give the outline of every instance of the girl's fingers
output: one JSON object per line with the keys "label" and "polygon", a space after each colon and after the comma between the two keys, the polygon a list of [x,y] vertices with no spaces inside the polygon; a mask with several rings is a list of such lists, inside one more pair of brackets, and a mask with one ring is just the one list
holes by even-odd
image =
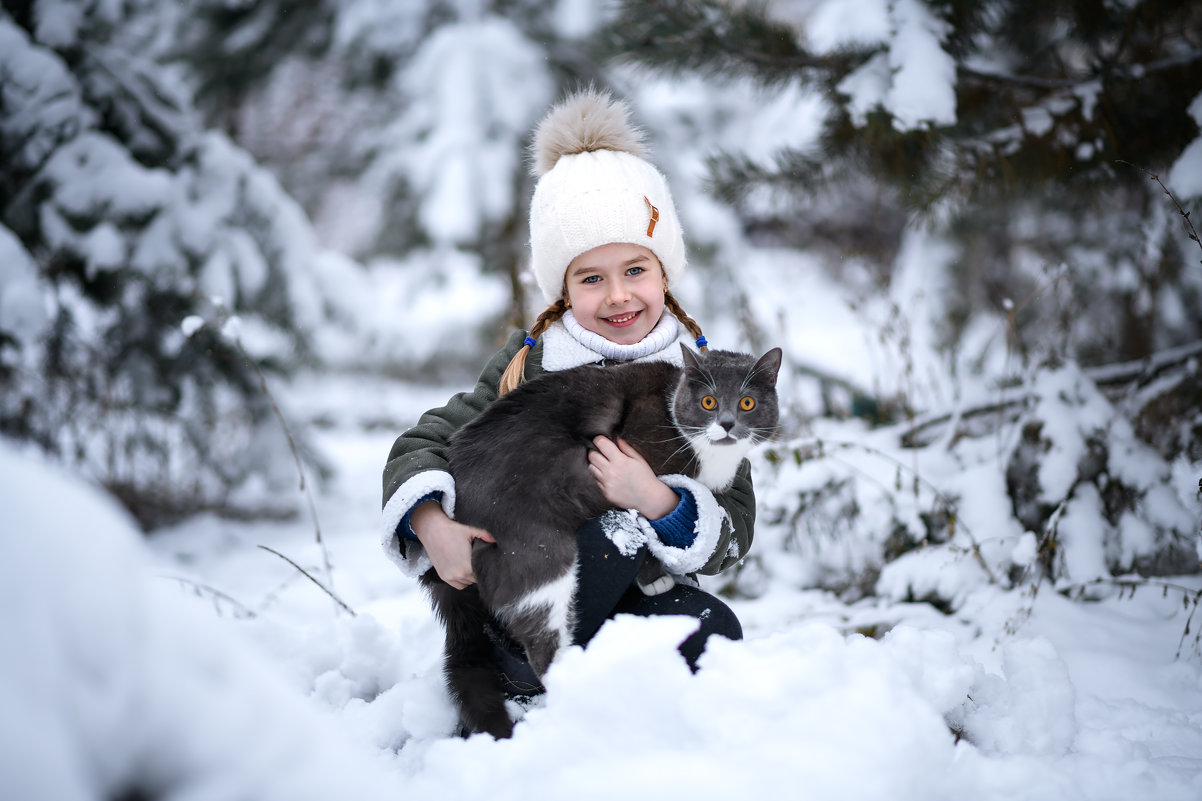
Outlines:
{"label": "girl's fingers", "polygon": [[611,440],[604,436],[598,436],[594,438],[593,443],[595,450],[610,459],[616,454],[621,452],[619,447]]}
{"label": "girl's fingers", "polygon": [[645,461],[640,453],[627,442],[625,440],[619,439],[617,443],[618,449],[629,458],[643,462]]}

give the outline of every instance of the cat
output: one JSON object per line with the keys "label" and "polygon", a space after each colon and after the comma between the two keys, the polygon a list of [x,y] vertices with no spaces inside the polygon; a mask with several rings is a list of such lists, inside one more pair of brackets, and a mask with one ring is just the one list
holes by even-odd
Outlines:
{"label": "cat", "polygon": [[[684,368],[665,362],[634,362],[601,368],[592,365],[544,374],[499,398],[450,438],[449,465],[456,487],[455,516],[459,522],[487,530],[496,542],[475,541],[472,560],[477,583],[459,591],[442,582],[432,568],[421,577],[446,632],[444,672],[465,729],[504,738],[513,733],[487,632],[498,620],[525,651],[529,664],[540,679],[559,649],[571,643],[578,528],[612,509],[588,469],[587,456],[596,435],[625,440],[642,455],[657,475],[684,474],[717,492],[727,489],[751,446],[775,435],[779,420],[775,386],[783,352],[777,347],[760,357],[725,351],[696,353],[682,345]],[[671,579],[653,564],[640,573],[638,583],[649,594],[672,587]]]}

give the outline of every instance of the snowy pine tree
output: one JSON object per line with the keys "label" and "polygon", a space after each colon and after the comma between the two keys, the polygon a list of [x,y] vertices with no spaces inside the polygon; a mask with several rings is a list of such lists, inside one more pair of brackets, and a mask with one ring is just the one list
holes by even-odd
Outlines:
{"label": "snowy pine tree", "polygon": [[[0,382],[0,430],[36,442],[114,489],[147,525],[229,500],[230,492],[256,477],[268,486],[295,486],[284,439],[247,355],[271,370],[295,365],[311,352],[308,334],[335,312],[319,284],[317,248],[303,214],[270,177],[223,135],[201,129],[177,74],[153,59],[175,9],[151,2],[118,4],[41,0],[0,15],[0,185],[4,187],[0,223]],[[209,325],[181,327],[189,317]]]}
{"label": "snowy pine tree", "polygon": [[1006,300],[1017,305],[1015,324],[1021,331],[1029,321],[1055,320],[1064,330],[1060,354],[1092,364],[1134,358],[1202,337],[1202,276],[1196,268],[1198,252],[1174,207],[1142,170],[1158,174],[1194,210],[1202,197],[1197,97],[1202,91],[1202,7],[1192,2],[923,2],[919,0],[785,1],[762,4],[691,0],[687,2],[626,3],[605,34],[619,57],[677,75],[700,74],[719,82],[746,77],[778,93],[799,85],[821,93],[827,102],[820,136],[757,159],[734,150],[712,160],[712,186],[717,196],[737,205],[748,232],[778,242],[868,255],[886,276],[904,228],[915,218],[934,224],[957,250],[948,281],[953,296],[942,337],[950,347],[979,311],[1007,314]]}
{"label": "snowy pine tree", "polygon": [[[772,456],[776,489],[763,492],[768,526],[808,557],[809,582],[848,592],[928,599],[954,607],[964,588],[926,584],[940,560],[959,557],[980,563],[980,580],[1005,584],[1049,576],[1066,588],[1135,571],[1148,575],[1199,570],[1190,467],[1202,460],[1201,382],[1195,365],[1202,338],[1202,270],[1189,214],[1202,208],[1202,6],[1163,2],[949,2],[917,0],[799,0],[761,3],[683,2],[626,3],[603,34],[615,58],[704,88],[718,106],[693,113],[724,151],[708,159],[710,192],[733,207],[751,250],[797,250],[847,286],[896,359],[882,364],[882,387],[898,390],[910,421],[864,442],[830,442],[820,433],[800,437]],[[1005,475],[1012,531],[987,543],[974,540],[965,506],[980,496],[965,475],[991,485]],[[964,466],[963,476],[924,476],[925,449],[951,449]],[[786,338],[799,322],[781,300],[774,319],[749,306],[745,313]],[[939,365],[923,360],[923,350],[942,354]],[[754,587],[754,557],[743,580]]]}
{"label": "snowy pine tree", "polygon": [[[338,4],[320,3],[286,10],[268,5],[237,6],[217,0],[195,4],[195,13],[182,21],[177,51],[198,88],[198,103],[209,123],[221,128],[273,173],[310,214],[323,241],[340,251],[390,268],[427,270],[431,263],[477,271],[503,281],[514,298],[505,321],[519,323],[529,311],[523,269],[527,246],[526,215],[532,184],[524,151],[532,126],[563,89],[599,80],[601,70],[586,39],[598,25],[597,13],[569,0],[426,0],[406,4],[364,0]],[[500,322],[493,314],[477,314],[477,324],[494,338]],[[438,269],[430,279],[444,280]]]}

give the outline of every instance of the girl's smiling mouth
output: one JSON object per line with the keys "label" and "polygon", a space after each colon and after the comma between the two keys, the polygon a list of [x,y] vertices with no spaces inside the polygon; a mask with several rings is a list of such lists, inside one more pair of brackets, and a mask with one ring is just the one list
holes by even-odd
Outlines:
{"label": "girl's smiling mouth", "polygon": [[635,311],[609,317],[602,318],[605,322],[613,326],[620,327],[624,327],[633,323],[638,319],[642,312],[640,311]]}

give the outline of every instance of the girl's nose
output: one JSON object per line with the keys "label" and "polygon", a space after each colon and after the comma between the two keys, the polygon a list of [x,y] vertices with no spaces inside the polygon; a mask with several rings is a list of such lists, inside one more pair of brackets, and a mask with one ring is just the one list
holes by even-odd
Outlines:
{"label": "girl's nose", "polygon": [[620,279],[609,282],[609,289],[607,301],[611,305],[616,305],[624,303],[630,299],[631,295],[625,281]]}

